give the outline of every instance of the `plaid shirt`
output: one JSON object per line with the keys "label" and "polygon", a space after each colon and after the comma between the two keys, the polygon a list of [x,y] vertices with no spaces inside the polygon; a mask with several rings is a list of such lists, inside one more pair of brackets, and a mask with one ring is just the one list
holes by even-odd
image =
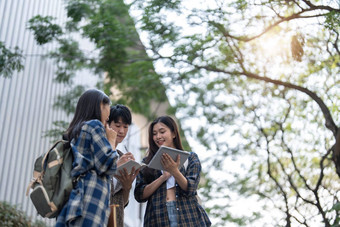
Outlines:
{"label": "plaid shirt", "polygon": [[57,222],[56,226],[106,226],[110,212],[109,204],[110,192],[110,175],[114,174],[116,170],[116,162],[118,158],[117,152],[112,149],[108,140],[107,140],[105,128],[101,122],[97,120],[92,120],[87,122],[82,126],[80,134],[76,140],[72,140],[71,144],[74,157],[73,168],[71,174],[74,177],[81,176],[76,186],[72,191],[68,202],[63,208],[61,212],[57,218]]}
{"label": "plaid shirt", "polygon": [[[211,226],[211,223],[205,211],[196,199],[197,187],[200,179],[201,165],[196,153],[191,152],[188,159],[189,164],[186,170],[184,167],[180,168],[181,173],[185,176],[188,182],[188,187],[187,191],[182,190],[176,182],[176,202],[178,226],[189,227],[198,227]],[[148,202],[147,205],[144,217],[144,226],[149,227],[149,226],[156,227],[169,227],[170,225],[166,205],[166,196],[167,190],[165,181],[148,199],[142,199],[142,197],[145,186],[162,175],[161,171],[157,170],[151,181],[147,183],[142,169],[137,177],[135,191],[134,190],[135,199],[139,202]]]}

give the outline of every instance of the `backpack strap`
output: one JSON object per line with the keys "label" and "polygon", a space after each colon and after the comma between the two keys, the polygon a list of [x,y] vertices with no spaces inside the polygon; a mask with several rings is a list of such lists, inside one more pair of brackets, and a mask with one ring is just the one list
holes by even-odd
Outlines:
{"label": "backpack strap", "polygon": [[30,189],[33,188],[34,184],[37,183],[42,184],[41,180],[42,178],[42,174],[43,176],[42,172],[34,171],[33,173],[33,177],[28,186],[26,192],[26,196],[28,196],[29,192]]}
{"label": "backpack strap", "polygon": [[[48,156],[51,151],[55,150],[58,143],[63,142],[67,142],[65,141],[60,140],[56,141],[54,145],[50,148],[48,152],[46,152],[42,159],[42,164],[41,162],[42,166],[41,164],[43,170],[43,172],[42,170],[43,173],[46,168],[46,164],[45,163]],[[63,161],[61,156],[60,158],[60,156],[57,150],[56,149],[57,156],[58,154],[58,158],[57,160],[59,161],[49,164],[53,166],[49,166],[49,168],[55,166],[53,165],[61,164]]]}

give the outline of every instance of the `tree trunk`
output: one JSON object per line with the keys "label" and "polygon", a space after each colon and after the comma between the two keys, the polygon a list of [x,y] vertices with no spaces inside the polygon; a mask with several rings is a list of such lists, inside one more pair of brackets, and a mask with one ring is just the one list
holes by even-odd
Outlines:
{"label": "tree trunk", "polygon": [[337,130],[336,140],[333,151],[333,159],[336,169],[336,171],[339,177],[340,177],[340,130]]}

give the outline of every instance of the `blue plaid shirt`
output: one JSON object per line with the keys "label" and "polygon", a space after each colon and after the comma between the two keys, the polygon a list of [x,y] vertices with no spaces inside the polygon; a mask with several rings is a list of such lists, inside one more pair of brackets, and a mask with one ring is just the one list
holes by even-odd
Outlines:
{"label": "blue plaid shirt", "polygon": [[108,140],[107,140],[105,128],[101,122],[97,120],[92,120],[87,122],[82,126],[80,134],[76,140],[72,140],[71,144],[74,157],[73,168],[71,174],[74,177],[81,176],[79,182],[72,191],[69,200],[65,205],[57,218],[57,222],[56,226],[106,226],[107,224],[110,212],[109,204],[110,188],[110,175],[114,174],[116,170],[116,162],[118,158],[117,152],[113,150]]}
{"label": "blue plaid shirt", "polygon": [[[181,173],[185,176],[188,182],[188,187],[187,191],[182,190],[176,182],[176,205],[178,226],[189,227],[200,227],[211,226],[211,223],[205,211],[196,199],[197,189],[200,178],[201,166],[200,162],[196,153],[191,152],[188,158],[188,165],[187,170],[183,167],[180,168]],[[136,179],[136,185],[134,193],[135,199],[139,202],[147,202],[147,205],[144,217],[144,226],[149,227],[149,226],[156,227],[169,227],[170,225],[166,205],[166,196],[167,190],[165,181],[148,199],[142,199],[142,197],[145,186],[162,175],[161,171],[156,171],[151,182],[146,182],[143,169],[138,175]]]}

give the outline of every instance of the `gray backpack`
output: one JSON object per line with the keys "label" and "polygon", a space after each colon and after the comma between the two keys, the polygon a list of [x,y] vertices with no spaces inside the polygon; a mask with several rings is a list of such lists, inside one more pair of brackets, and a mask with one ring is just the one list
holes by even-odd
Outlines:
{"label": "gray backpack", "polygon": [[50,150],[36,159],[34,166],[33,178],[30,183],[27,189],[26,195],[28,195],[30,189],[32,189],[30,193],[30,197],[38,213],[43,217],[52,218],[57,217],[59,213],[69,198],[71,190],[73,189],[73,180],[71,176],[73,157],[72,150],[69,142],[64,140],[59,140],[52,146]]}

